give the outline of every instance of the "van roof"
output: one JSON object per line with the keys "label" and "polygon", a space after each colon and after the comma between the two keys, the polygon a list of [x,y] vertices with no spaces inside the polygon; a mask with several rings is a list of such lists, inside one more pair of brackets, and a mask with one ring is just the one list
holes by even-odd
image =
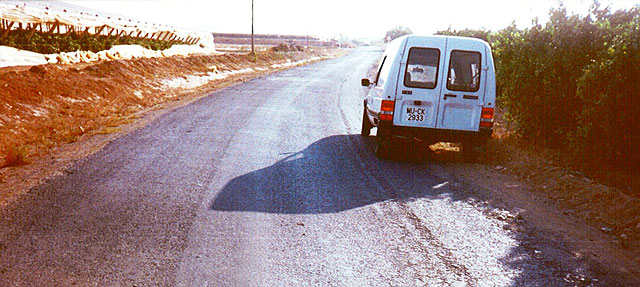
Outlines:
{"label": "van roof", "polygon": [[464,39],[465,41],[476,42],[480,42],[488,45],[488,43],[482,39],[469,37],[456,36],[446,35],[423,35],[409,34],[411,35],[406,35],[398,38],[393,41],[401,41],[405,39],[413,38],[426,39],[440,39],[444,38],[453,39]]}

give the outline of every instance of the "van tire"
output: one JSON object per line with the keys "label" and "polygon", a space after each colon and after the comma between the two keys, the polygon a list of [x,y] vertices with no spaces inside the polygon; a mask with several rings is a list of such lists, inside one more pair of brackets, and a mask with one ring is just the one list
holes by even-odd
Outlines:
{"label": "van tire", "polygon": [[392,144],[393,136],[389,132],[388,128],[378,125],[376,137],[376,145],[375,154],[377,158],[384,159],[391,159],[392,155]]}
{"label": "van tire", "polygon": [[390,159],[391,157],[391,149],[390,144],[388,140],[377,140],[377,142],[375,152],[376,157],[382,159]]}
{"label": "van tire", "polygon": [[363,110],[362,124],[361,127],[361,136],[366,137],[368,137],[370,134],[373,127],[373,126],[370,122],[367,116],[367,112],[366,103],[365,106]]}

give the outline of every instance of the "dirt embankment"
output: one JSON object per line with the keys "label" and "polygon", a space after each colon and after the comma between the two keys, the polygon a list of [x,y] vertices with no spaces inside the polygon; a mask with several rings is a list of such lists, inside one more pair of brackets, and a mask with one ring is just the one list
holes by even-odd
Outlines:
{"label": "dirt embankment", "polygon": [[206,95],[208,91],[251,77],[326,57],[334,57],[340,52],[336,50],[317,49],[312,51],[280,53],[270,51],[260,52],[256,55],[237,54],[202,55],[185,57],[149,58],[108,61],[89,64],[64,65],[0,68],[0,203],[30,187],[39,178],[46,177],[47,173],[60,158],[52,158],[52,154],[59,153],[73,143],[96,137],[107,139],[144,117],[151,111],[168,108],[173,103],[188,101]]}
{"label": "dirt embankment", "polygon": [[507,138],[494,138],[489,142],[488,149],[484,162],[493,166],[496,171],[517,177],[529,186],[529,190],[548,199],[550,203],[562,210],[565,215],[581,218],[598,229],[602,233],[610,235],[612,239],[623,248],[630,250],[640,250],[640,199],[630,195],[626,191],[600,182],[591,178],[587,175],[569,168],[556,151],[548,150],[537,150],[516,140]]}

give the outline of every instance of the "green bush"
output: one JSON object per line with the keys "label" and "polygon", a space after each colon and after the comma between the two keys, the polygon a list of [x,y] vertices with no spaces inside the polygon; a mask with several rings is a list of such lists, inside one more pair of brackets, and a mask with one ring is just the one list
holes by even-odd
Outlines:
{"label": "green bush", "polygon": [[411,34],[413,33],[410,28],[402,26],[397,26],[393,28],[386,32],[384,39],[385,43],[389,42],[393,40],[402,36]]}
{"label": "green bush", "polygon": [[619,11],[613,14],[601,15],[598,24],[600,29],[607,32],[606,40],[597,60],[584,66],[583,73],[577,83],[579,96],[584,105],[577,116],[578,128],[572,143],[578,147],[578,156],[589,158],[600,161],[605,160],[617,164],[623,164],[630,168],[637,168],[640,163],[640,122],[640,56],[640,10],[634,9],[628,11]]}
{"label": "green bush", "polygon": [[577,128],[577,116],[581,109],[582,103],[577,94],[577,80],[581,77],[583,67],[591,63],[598,46],[603,45],[595,35],[588,19],[575,16],[567,16],[565,8],[551,11],[550,21],[544,26],[536,23],[531,29],[519,30],[512,26],[489,36],[493,46],[497,64],[501,104],[507,108],[509,119],[517,123],[521,135],[538,143],[556,146],[563,145]]}

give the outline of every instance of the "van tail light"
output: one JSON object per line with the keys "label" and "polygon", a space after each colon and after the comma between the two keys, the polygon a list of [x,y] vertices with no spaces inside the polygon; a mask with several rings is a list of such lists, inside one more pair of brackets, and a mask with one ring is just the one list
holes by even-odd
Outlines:
{"label": "van tail light", "polygon": [[492,128],[493,126],[494,108],[490,108],[484,107],[482,109],[480,123],[480,127],[483,128]]}
{"label": "van tail light", "polygon": [[493,108],[489,108],[483,107],[482,110],[481,118],[484,119],[492,120],[493,118],[494,113],[494,109]]}
{"label": "van tail light", "polygon": [[380,120],[387,121],[392,121],[393,119],[393,113],[395,105],[395,101],[393,101],[383,100],[381,104]]}
{"label": "van tail light", "polygon": [[381,104],[381,111],[388,111],[393,112],[395,104],[395,101],[383,100]]}

